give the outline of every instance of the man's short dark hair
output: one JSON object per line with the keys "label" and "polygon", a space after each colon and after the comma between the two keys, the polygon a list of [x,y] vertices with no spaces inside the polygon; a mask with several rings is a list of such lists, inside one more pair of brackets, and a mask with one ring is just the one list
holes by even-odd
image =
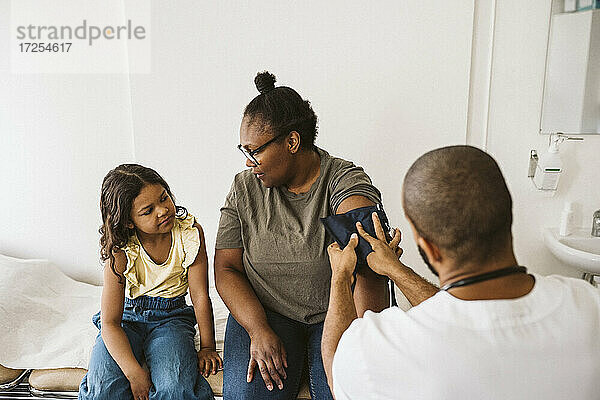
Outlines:
{"label": "man's short dark hair", "polygon": [[490,155],[472,146],[450,146],[431,151],[418,158],[410,168],[405,177],[403,187],[403,203],[405,212],[420,235],[450,254],[458,264],[469,262],[483,262],[489,260],[499,250],[504,248],[511,241],[512,203],[509,191],[498,165]]}

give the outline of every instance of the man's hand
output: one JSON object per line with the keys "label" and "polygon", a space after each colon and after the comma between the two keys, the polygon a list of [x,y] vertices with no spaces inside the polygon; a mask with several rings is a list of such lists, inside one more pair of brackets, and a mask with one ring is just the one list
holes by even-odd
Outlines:
{"label": "man's hand", "polygon": [[357,260],[355,249],[358,243],[358,237],[356,233],[353,233],[346,247],[342,250],[336,242],[332,243],[327,249],[330,261],[333,277],[349,278],[351,277],[356,266]]}
{"label": "man's hand", "polygon": [[152,385],[149,373],[145,370],[140,367],[131,377],[128,377],[130,384],[134,400],[149,400],[149,392]]}
{"label": "man's hand", "polygon": [[391,241],[387,243],[384,232],[376,212],[373,212],[372,217],[377,238],[374,238],[367,233],[359,222],[356,223],[358,233],[371,245],[373,252],[369,253],[367,257],[367,262],[369,266],[375,273],[389,277],[393,272],[395,268],[405,266],[398,260],[403,251],[399,246],[401,239],[401,233],[399,229],[395,229],[394,236]]}
{"label": "man's hand", "polygon": [[211,374],[216,374],[219,369],[223,369],[222,360],[218,353],[212,348],[205,348],[207,349],[202,349],[197,353],[199,365],[199,370],[202,375],[206,378]]}
{"label": "man's hand", "polygon": [[343,250],[335,243],[331,244],[327,249],[329,255],[332,272],[329,304],[323,328],[321,344],[321,350],[324,368],[327,378],[328,384],[333,394],[332,366],[334,355],[341,337],[343,333],[357,316],[354,300],[352,295],[351,282],[356,265],[357,259],[355,249],[358,244],[358,235],[353,233],[348,243]]}
{"label": "man's hand", "polygon": [[283,384],[282,379],[286,379],[287,375],[284,368],[288,368],[287,361],[287,355],[282,342],[278,336],[270,329],[262,331],[258,334],[251,336],[250,355],[250,361],[248,367],[247,378],[247,382],[251,382],[253,378],[255,369],[257,365],[266,386],[269,391],[273,390],[273,380],[279,389],[283,389]]}

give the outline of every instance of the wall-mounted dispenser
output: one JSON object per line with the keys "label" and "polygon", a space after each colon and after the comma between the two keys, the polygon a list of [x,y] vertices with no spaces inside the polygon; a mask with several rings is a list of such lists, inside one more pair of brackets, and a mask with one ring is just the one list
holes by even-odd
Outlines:
{"label": "wall-mounted dispenser", "polygon": [[578,137],[568,136],[562,133],[550,134],[548,151],[539,156],[536,150],[531,150],[530,155],[528,175],[536,189],[545,192],[551,196],[556,192],[558,185],[559,179],[563,171],[562,162],[559,151],[559,145],[566,140],[573,140],[582,141],[584,138]]}

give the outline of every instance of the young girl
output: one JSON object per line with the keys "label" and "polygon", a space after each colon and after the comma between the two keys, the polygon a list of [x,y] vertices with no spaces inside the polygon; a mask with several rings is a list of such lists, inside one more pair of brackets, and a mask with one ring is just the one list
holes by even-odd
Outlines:
{"label": "young girl", "polygon": [[[110,268],[104,268],[104,284],[100,312],[94,316],[93,322],[100,330],[91,357],[88,372],[80,384],[79,399],[215,399],[205,377],[222,367],[222,361],[215,349],[212,308],[207,286],[207,258],[202,228],[183,207],[175,206],[173,196],[168,185],[158,173],[149,168],[134,164],[123,164],[108,173],[103,182],[100,203],[103,223],[100,229],[101,258]],[[201,339],[201,349],[197,354],[194,345],[195,325],[197,321]],[[185,297],[188,287],[194,307],[186,305]]]}

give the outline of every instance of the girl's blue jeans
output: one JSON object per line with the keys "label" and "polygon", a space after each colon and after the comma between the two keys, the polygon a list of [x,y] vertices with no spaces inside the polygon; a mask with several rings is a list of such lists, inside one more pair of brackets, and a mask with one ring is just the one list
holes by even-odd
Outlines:
{"label": "girl's blue jeans", "polygon": [[[213,400],[214,396],[208,383],[199,372],[197,353],[194,346],[195,325],[196,321],[193,307],[187,306],[183,296],[173,299],[142,296],[132,300],[126,298],[122,321],[122,325],[135,356],[140,365],[146,364],[150,372],[152,386],[149,395],[150,400],[167,399],[191,399]],[[133,398],[129,382],[118,365],[110,355],[99,332],[92,352],[88,370],[79,387],[79,399],[94,399],[129,400]],[[101,331],[100,312],[91,319]]]}
{"label": "girl's blue jeans", "polygon": [[312,399],[323,400],[331,400],[332,396],[327,381],[322,362],[321,349],[321,340],[324,323],[310,324],[301,323],[271,311],[265,309],[269,325],[282,341],[287,354],[288,369],[286,369],[287,379],[283,380],[284,388],[280,391],[275,384],[272,391],[268,391],[257,366],[254,372],[253,382],[246,383],[247,370],[250,358],[250,339],[248,333],[230,314],[228,319],[225,336],[224,355],[224,371],[223,380],[224,400],[268,399],[287,400],[296,399],[299,389],[305,364],[307,368],[310,392]]}

